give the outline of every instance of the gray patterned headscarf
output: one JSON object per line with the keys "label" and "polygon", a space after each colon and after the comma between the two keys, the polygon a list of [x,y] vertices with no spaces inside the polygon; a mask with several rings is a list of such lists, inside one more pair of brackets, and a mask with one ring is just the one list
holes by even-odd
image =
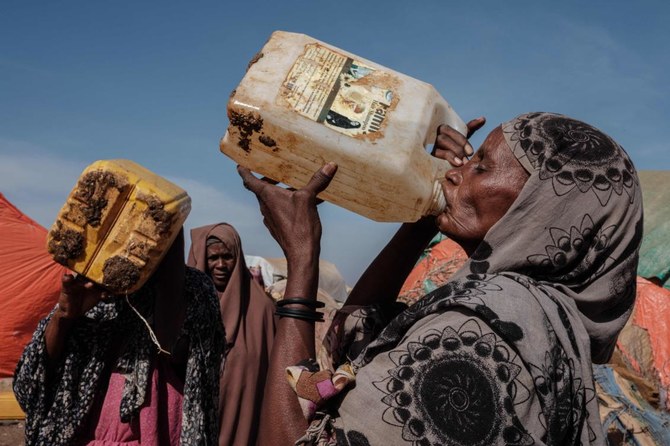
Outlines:
{"label": "gray patterned headscarf", "polygon": [[[604,444],[590,362],[608,361],[617,336],[630,315],[635,297],[635,277],[642,232],[642,200],[637,174],[626,152],[611,138],[588,124],[557,114],[531,112],[501,125],[507,144],[530,175],[521,192],[506,214],[489,230],[481,244],[448,283],[429,294],[394,318],[351,364],[357,370],[375,366],[375,359],[392,354],[413,331],[433,327],[435,315],[474,314],[519,355],[532,377],[534,395],[541,406],[541,413],[526,415],[523,427],[512,410],[489,414],[487,419],[475,415],[478,408],[503,407],[510,409],[522,403],[514,380],[501,368],[508,354],[487,349],[467,351],[479,335],[471,330],[456,337],[444,333],[439,343],[427,338],[413,342],[409,354],[412,360],[389,372],[401,384],[383,391],[390,394],[383,400],[394,414],[410,414],[397,420],[406,430],[420,424],[423,439],[449,445],[461,432],[450,404],[435,404],[428,393],[414,392],[409,400],[406,389],[414,389],[406,376],[421,377],[449,371],[465,383],[477,383],[465,393],[479,404],[459,413],[473,422],[471,433],[491,432],[491,438],[466,444],[492,444],[497,435],[520,440],[513,444]],[[357,392],[377,395],[375,388],[357,380]],[[464,369],[463,357],[476,366],[477,374]],[[499,389],[484,398],[477,391],[484,388]],[[430,352],[430,362],[416,352]]]}
{"label": "gray patterned headscarf", "polygon": [[605,134],[588,124],[560,115],[548,113],[532,113],[520,116],[502,125],[505,140],[530,176],[519,197],[506,215],[485,237],[492,250],[492,255],[486,260],[489,264],[488,271],[514,271],[532,277],[548,292],[574,301],[590,339],[592,360],[605,363],[611,355],[618,335],[631,313],[635,297],[635,278],[642,235],[642,200],[638,177],[632,163],[622,147]]}

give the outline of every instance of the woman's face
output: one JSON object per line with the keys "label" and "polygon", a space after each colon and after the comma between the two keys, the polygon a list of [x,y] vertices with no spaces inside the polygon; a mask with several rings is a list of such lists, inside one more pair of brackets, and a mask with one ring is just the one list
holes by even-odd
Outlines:
{"label": "woman's face", "polygon": [[235,266],[235,257],[233,254],[223,242],[219,242],[207,246],[206,256],[207,264],[207,270],[214,283],[216,289],[220,292],[224,291],[230,279],[230,277]]}
{"label": "woman's face", "polygon": [[445,211],[437,217],[436,222],[440,231],[446,234],[461,244],[469,254],[475,249],[484,238],[489,229],[503,216],[517,197],[529,176],[507,145],[500,126],[490,133],[474,156],[462,166],[450,170],[446,173],[443,188],[447,204]]}

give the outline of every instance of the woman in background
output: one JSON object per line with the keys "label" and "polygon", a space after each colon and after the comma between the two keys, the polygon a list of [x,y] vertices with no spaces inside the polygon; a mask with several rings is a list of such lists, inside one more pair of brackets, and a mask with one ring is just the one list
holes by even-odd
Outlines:
{"label": "woman in background", "polygon": [[220,383],[221,428],[219,438],[219,446],[241,446],[254,445],[256,440],[267,370],[275,332],[274,303],[252,277],[246,265],[239,235],[233,227],[223,223],[192,229],[191,234],[191,247],[187,264],[208,274],[214,283],[219,299],[221,316],[226,330],[226,365]]}

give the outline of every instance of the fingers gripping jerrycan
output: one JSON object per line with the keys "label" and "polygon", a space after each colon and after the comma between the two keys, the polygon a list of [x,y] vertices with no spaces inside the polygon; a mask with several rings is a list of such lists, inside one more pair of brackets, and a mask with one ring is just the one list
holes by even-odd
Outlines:
{"label": "fingers gripping jerrycan", "polygon": [[465,135],[467,126],[432,86],[304,35],[277,31],[252,60],[243,79],[228,101],[229,127],[220,144],[220,150],[239,164],[255,172],[296,188],[303,187],[320,167],[331,160],[340,166],[334,180],[319,197],[376,221],[410,222],[418,220],[421,216],[440,213],[446,206],[440,185],[450,164],[428,154],[424,147],[434,141],[437,125],[445,123]]}

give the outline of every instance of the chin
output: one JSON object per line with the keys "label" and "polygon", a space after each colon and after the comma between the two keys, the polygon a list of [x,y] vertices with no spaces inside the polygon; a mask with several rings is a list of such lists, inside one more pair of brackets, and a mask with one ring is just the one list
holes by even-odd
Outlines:
{"label": "chin", "polygon": [[214,284],[217,289],[217,290],[221,291],[225,289],[228,283],[228,281],[222,281],[224,282],[218,281],[214,281]]}
{"label": "chin", "polygon": [[445,214],[441,214],[436,217],[435,222],[436,225],[438,229],[442,234],[449,235],[448,224],[449,221],[447,216]]}

